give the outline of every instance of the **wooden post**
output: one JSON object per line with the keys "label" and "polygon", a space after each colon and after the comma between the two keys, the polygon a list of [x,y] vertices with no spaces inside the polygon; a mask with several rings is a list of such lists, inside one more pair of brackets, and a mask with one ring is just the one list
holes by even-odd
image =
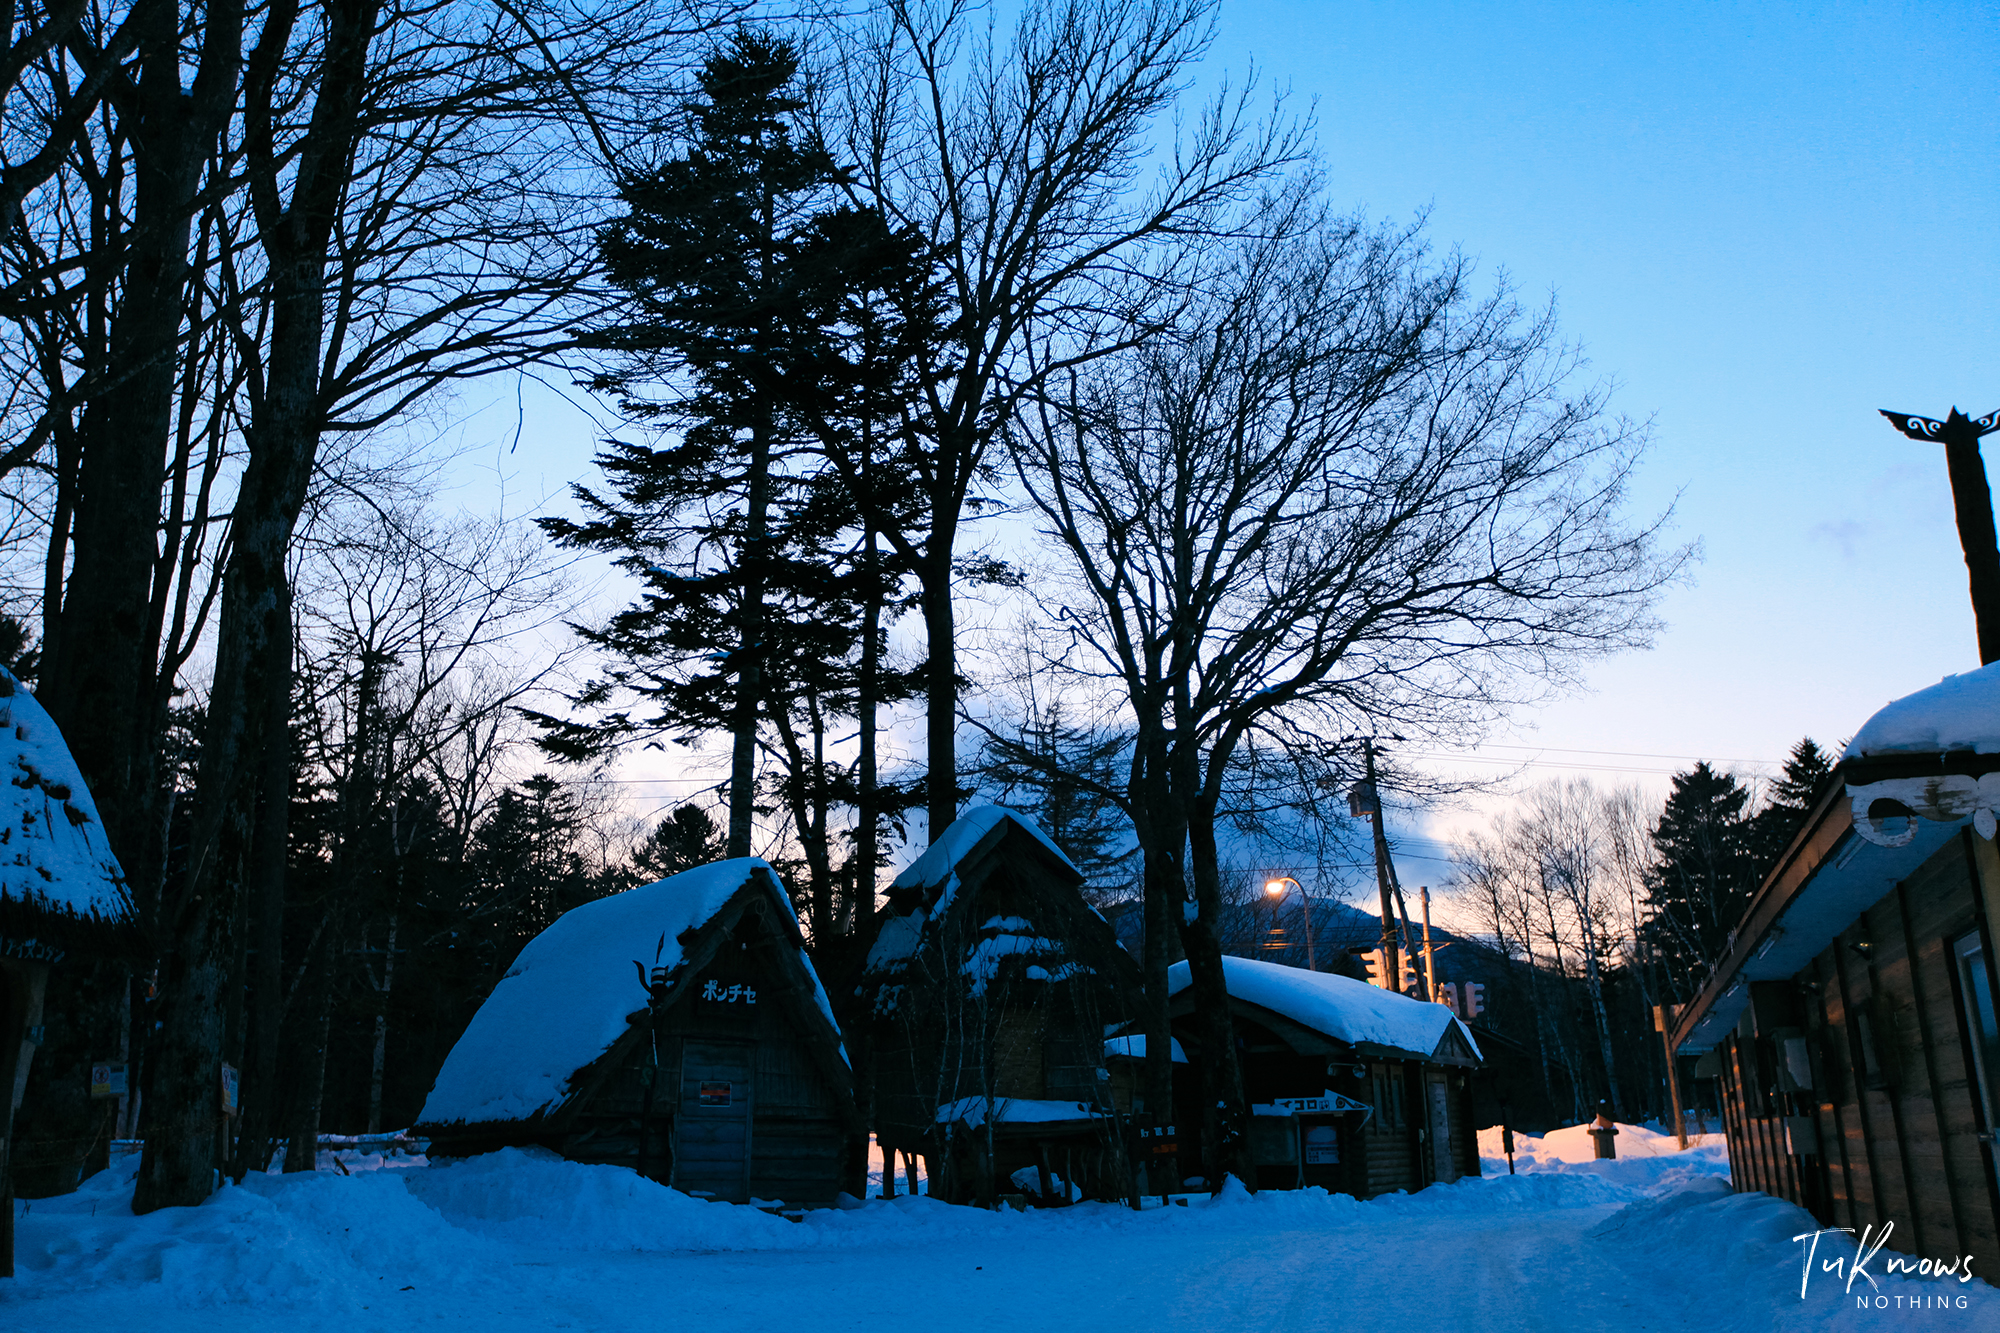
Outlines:
{"label": "wooden post", "polygon": [[1688,1146],[1680,1091],[1678,1086],[1677,1067],[1670,1031],[1678,1006],[1655,1006],[1653,1010],[1656,1029],[1660,1032],[1665,1050],[1667,1079],[1676,1136],[1680,1150],[1685,1151]]}
{"label": "wooden post", "polygon": [[14,967],[0,966],[0,1031],[0,1097],[4,1098],[4,1116],[0,1116],[0,1277],[9,1278],[15,1276],[12,1168],[13,1118],[24,1096],[30,1063],[40,1039],[37,1030],[42,1023],[48,965],[34,961]]}
{"label": "wooden post", "polygon": [[1899,431],[1914,439],[1943,442],[1962,552],[1967,566],[1981,665],[2000,660],[2000,545],[1996,537],[1990,489],[1979,448],[1979,438],[2000,429],[2000,412],[1970,419],[1954,406],[1943,422],[1900,412],[1881,412]]}

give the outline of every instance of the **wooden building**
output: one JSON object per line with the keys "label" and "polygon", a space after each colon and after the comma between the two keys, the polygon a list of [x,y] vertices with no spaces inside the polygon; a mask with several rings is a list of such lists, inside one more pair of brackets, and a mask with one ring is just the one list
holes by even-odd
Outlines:
{"label": "wooden building", "polygon": [[894,882],[872,925],[875,936],[856,991],[857,1017],[852,1021],[872,1107],[871,1124],[885,1154],[923,1155],[935,1193],[952,1201],[986,1200],[1060,1178],[1090,1198],[1125,1198],[1130,1177],[1122,1134],[1113,1113],[1103,1041],[1107,1030],[1138,1014],[1139,973],[1110,926],[1081,896],[1082,874],[1030,819],[999,806],[969,810]]}
{"label": "wooden building", "polygon": [[530,943],[478,1012],[445,1061],[416,1128],[441,1156],[463,1156],[511,1145],[541,1145],[579,1162],[620,1164],[690,1194],[734,1202],[809,1207],[835,1204],[849,1173],[844,1159],[862,1128],[852,1102],[852,1074],[831,1006],[809,959],[783,886],[766,862],[746,857],[713,864],[572,909]]}
{"label": "wooden building", "polygon": [[[106,843],[99,815],[63,739],[47,713],[11,674],[0,668],[0,879],[0,1094],[5,1100],[0,1126],[0,1277],[13,1273],[13,1215],[16,1177],[30,1197],[73,1190],[87,1162],[108,1155],[116,1101],[91,1095],[91,1057],[116,1056],[123,1023],[118,1003],[136,936],[121,871]],[[90,984],[101,972],[118,976],[107,1003],[93,1003]],[[26,1105],[32,1075],[39,1096]],[[60,1055],[53,1076],[48,1068],[50,1052]]]}
{"label": "wooden building", "polygon": [[2000,1121],[2000,1026],[1995,1017],[1995,922],[2000,909],[2000,857],[1993,840],[2000,789],[2000,663],[1947,680],[1889,705],[1857,733],[1802,829],[1747,906],[1728,954],[1676,1022],[1673,1039],[1682,1054],[1700,1054],[1697,1074],[1719,1078],[1734,1186],[1791,1199],[1827,1225],[1889,1232],[1888,1247],[1925,1258],[1971,1257],[1975,1273],[2000,1272],[1995,1133]]}
{"label": "wooden building", "polygon": [[[1480,1175],[1470,1076],[1481,1066],[1481,1053],[1467,1026],[1445,1006],[1412,999],[1348,977],[1237,957],[1223,958],[1247,1099],[1254,1111],[1249,1138],[1256,1179],[1244,1182],[1254,1189],[1317,1186],[1362,1198]],[[1175,1079],[1179,1174],[1186,1178],[1210,1175],[1199,1156],[1200,1090],[1196,1079]],[[1171,1008],[1176,1039],[1197,1062],[1201,1057],[1203,1024],[1197,1020],[1187,962],[1169,969]]]}

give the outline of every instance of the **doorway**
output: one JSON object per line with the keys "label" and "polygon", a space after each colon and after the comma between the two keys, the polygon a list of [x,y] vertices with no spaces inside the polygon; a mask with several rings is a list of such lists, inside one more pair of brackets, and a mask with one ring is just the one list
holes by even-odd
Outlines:
{"label": "doorway", "polygon": [[754,1105],[753,1044],[688,1040],[684,1046],[680,1102],[675,1124],[673,1187],[693,1195],[737,1203],[749,1202]]}

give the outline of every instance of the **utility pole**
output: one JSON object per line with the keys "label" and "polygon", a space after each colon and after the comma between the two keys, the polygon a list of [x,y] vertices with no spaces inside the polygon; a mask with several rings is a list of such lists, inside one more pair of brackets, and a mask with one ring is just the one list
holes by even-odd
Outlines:
{"label": "utility pole", "polygon": [[1392,876],[1376,773],[1373,736],[1364,739],[1365,781],[1350,790],[1350,813],[1355,816],[1371,815],[1380,902],[1381,923],[1382,983],[1385,988],[1398,992],[1402,990],[1402,962],[1396,936]]}
{"label": "utility pole", "polygon": [[1428,886],[1420,886],[1422,910],[1422,933],[1426,989],[1425,1000],[1435,1002],[1437,997],[1437,985],[1435,976],[1434,955],[1431,935],[1430,906]]}
{"label": "utility pole", "polygon": [[1996,537],[1991,494],[1979,447],[1979,438],[2000,430],[2000,411],[1969,419],[1954,406],[1944,421],[1881,409],[1881,414],[1911,439],[1943,443],[1963,555],[1966,562],[1982,667],[2000,659],[2000,546]]}

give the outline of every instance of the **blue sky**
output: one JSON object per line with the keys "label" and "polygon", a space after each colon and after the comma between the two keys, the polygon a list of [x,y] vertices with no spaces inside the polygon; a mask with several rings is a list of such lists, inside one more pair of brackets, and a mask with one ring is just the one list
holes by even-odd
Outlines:
{"label": "blue sky", "polygon": [[2000,9],[1970,6],[1252,3],[1226,2],[1213,62],[1240,68],[1252,57],[1266,78],[1314,101],[1333,196],[1394,218],[1428,206],[1434,240],[1461,248],[1532,296],[1555,295],[1566,334],[1583,342],[1623,413],[1655,421],[1657,443],[1636,498],[1644,508],[1677,501],[1677,532],[1705,546],[1695,584],[1672,595],[1657,649],[1592,669],[1593,693],[1541,713],[1521,740],[1577,749],[1741,759],[1776,759],[1802,734],[1838,741],[1886,700],[1978,663],[1941,454],[1896,436],[1874,409],[1983,411],[2000,404],[1995,311],[2000,305],[2000,175],[1995,162]]}
{"label": "blue sky", "polygon": [[[1392,219],[1428,208],[1433,242],[1463,248],[1490,278],[1504,271],[1530,301],[1555,296],[1565,334],[1585,344],[1595,373],[1617,383],[1616,410],[1654,423],[1656,444],[1634,500],[1641,511],[1677,504],[1676,536],[1705,548],[1693,582],[1665,602],[1668,627],[1654,650],[1593,665],[1588,693],[1554,704],[1479,752],[1481,760],[1539,758],[1529,781],[1575,764],[1602,780],[1663,784],[1687,759],[1778,760],[1802,734],[1835,743],[1888,700],[1978,663],[1941,453],[1897,436],[1875,411],[2000,407],[2000,164],[1995,164],[2000,12],[1994,5],[1444,4],[1226,0],[1207,75],[1240,74],[1253,59],[1263,78],[1314,104],[1332,198]],[[506,460],[515,495],[545,494],[589,473],[589,429],[573,414],[537,415],[537,439]],[[1444,866],[1412,860],[1405,879],[1434,882]],[[512,404],[485,423],[511,438]],[[1464,811],[1430,825],[1440,835],[1472,818]]]}

